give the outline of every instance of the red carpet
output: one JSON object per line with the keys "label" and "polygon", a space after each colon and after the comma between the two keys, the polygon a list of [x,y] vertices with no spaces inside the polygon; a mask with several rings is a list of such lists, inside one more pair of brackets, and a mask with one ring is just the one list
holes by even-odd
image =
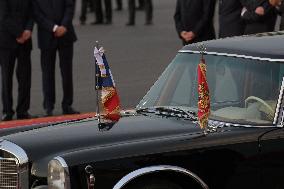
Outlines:
{"label": "red carpet", "polygon": [[97,116],[95,112],[90,112],[92,113],[75,114],[71,115],[66,115],[47,117],[42,117],[38,118],[21,120],[5,121],[0,122],[0,129],[6,128],[10,128],[23,126],[40,124],[55,123],[59,122],[76,120],[81,119],[93,117]]}

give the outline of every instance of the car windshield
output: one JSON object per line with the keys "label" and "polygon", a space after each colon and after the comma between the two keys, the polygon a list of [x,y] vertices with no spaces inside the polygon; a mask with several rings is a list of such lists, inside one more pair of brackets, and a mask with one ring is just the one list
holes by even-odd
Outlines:
{"label": "car windshield", "polygon": [[[275,111],[284,74],[284,64],[277,62],[272,62],[261,60],[257,60],[224,56],[210,55],[204,55],[207,67],[207,79],[210,93],[211,111],[210,119],[226,122],[241,124],[264,125],[271,125],[274,119]],[[197,67],[200,60],[200,54],[183,53],[179,53],[142,100],[138,103],[137,109],[153,107],[174,107],[185,110],[197,112],[198,93],[197,92]]]}

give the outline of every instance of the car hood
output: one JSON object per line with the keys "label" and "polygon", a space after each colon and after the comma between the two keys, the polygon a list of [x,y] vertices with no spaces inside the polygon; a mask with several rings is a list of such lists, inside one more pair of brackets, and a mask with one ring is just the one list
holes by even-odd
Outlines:
{"label": "car hood", "polygon": [[51,157],[88,149],[96,148],[102,146],[113,145],[125,143],[130,143],[134,141],[145,140],[150,140],[166,138],[187,133],[195,133],[202,136],[202,132],[198,125],[188,121],[178,118],[162,118],[158,116],[135,115],[135,116],[122,117],[118,122],[113,125],[109,125],[105,127],[99,125],[97,119],[93,118],[70,123],[60,124],[13,134],[5,136],[1,138],[16,144],[22,148],[27,154],[30,161],[34,162],[47,157]]}

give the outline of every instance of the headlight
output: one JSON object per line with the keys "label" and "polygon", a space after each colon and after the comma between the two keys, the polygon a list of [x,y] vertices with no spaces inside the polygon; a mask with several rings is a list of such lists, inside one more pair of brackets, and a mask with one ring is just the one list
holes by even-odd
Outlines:
{"label": "headlight", "polygon": [[64,159],[60,157],[57,157],[55,158],[49,162],[48,167],[48,188],[51,189],[70,189],[70,183],[69,172],[68,167]]}

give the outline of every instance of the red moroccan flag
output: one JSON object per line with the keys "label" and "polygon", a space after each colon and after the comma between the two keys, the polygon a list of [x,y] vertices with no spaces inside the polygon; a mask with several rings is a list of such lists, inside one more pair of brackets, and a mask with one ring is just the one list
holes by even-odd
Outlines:
{"label": "red moroccan flag", "polygon": [[206,67],[205,60],[202,58],[198,66],[198,116],[200,127],[203,129],[207,127],[209,117],[210,113],[210,101],[209,88],[207,83],[206,72]]}

